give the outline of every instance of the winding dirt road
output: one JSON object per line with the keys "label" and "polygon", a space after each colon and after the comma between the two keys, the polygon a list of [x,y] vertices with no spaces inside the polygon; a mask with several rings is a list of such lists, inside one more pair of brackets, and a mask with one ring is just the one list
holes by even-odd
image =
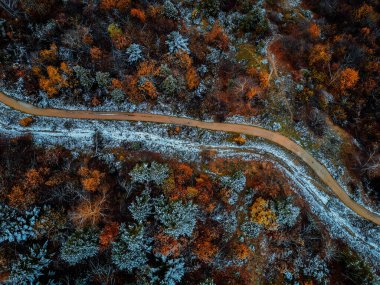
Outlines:
{"label": "winding dirt road", "polygon": [[39,108],[27,103],[18,101],[5,95],[6,94],[0,92],[0,102],[14,109],[27,114],[38,116],[79,119],[100,120],[115,120],[136,121],[178,125],[187,126],[216,131],[239,133],[264,138],[285,148],[303,160],[315,173],[336,195],[345,205],[362,217],[380,226],[380,216],[370,211],[350,198],[334,179],[325,167],[315,159],[304,149],[288,138],[275,132],[258,127],[240,124],[207,122],[204,122],[193,119],[163,115],[139,113],[115,112],[88,111],[82,110],[69,110],[45,108]]}

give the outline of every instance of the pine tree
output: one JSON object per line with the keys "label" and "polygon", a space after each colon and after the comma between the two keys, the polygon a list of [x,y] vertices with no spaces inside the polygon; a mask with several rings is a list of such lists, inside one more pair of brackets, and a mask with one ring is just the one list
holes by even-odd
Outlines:
{"label": "pine tree", "polygon": [[122,89],[118,88],[117,88],[113,90],[110,95],[111,95],[112,99],[117,102],[123,102],[125,99],[126,94],[125,93]]}
{"label": "pine tree", "polygon": [[163,280],[161,280],[160,284],[163,285],[174,285],[179,284],[179,283],[182,279],[185,273],[185,269],[184,264],[185,266],[183,259],[167,259],[166,257],[162,256],[162,261],[164,261],[165,262],[166,272],[165,272]]}
{"label": "pine tree", "polygon": [[131,176],[133,184],[134,183],[146,183],[153,182],[157,184],[158,185],[162,185],[164,181],[168,176],[169,169],[168,169],[167,165],[161,164],[154,162],[153,161],[149,167],[149,165],[145,163],[138,165],[137,164],[129,174]]}
{"label": "pine tree", "polygon": [[113,242],[112,253],[112,260],[115,265],[121,270],[126,270],[131,273],[133,270],[144,266],[148,261],[147,255],[151,250],[151,239],[145,236],[145,230],[143,226],[138,225],[131,226],[127,228],[125,224],[121,224],[119,231],[119,236],[117,240]]}
{"label": "pine tree", "polygon": [[128,48],[126,52],[128,57],[128,63],[132,64],[136,64],[136,63],[144,58],[141,46],[138,44],[132,43]]}
{"label": "pine tree", "polygon": [[141,224],[146,221],[147,217],[152,214],[153,210],[153,206],[152,201],[150,197],[150,191],[148,190],[144,190],[140,196],[136,197],[136,201],[132,203],[131,204],[128,208],[131,213],[134,220],[140,224]]}
{"label": "pine tree", "polygon": [[205,0],[203,1],[202,2],[202,8],[206,11],[208,15],[215,17],[217,16],[220,10],[220,5],[221,7],[220,0]]}
{"label": "pine tree", "polygon": [[168,18],[175,20],[178,18],[178,10],[175,6],[171,1],[167,0],[166,2],[165,0],[163,7],[164,11],[164,15]]}
{"label": "pine tree", "polygon": [[90,70],[82,67],[80,66],[76,66],[72,69],[75,71],[76,75],[76,76],[79,80],[81,85],[87,90],[91,89],[91,88],[95,81],[92,75]]}
{"label": "pine tree", "polygon": [[303,269],[303,274],[314,278],[320,283],[323,284],[327,284],[327,275],[329,274],[329,270],[325,261],[323,261],[318,255],[314,257],[310,259],[309,259],[307,264]]}
{"label": "pine tree", "polygon": [[71,265],[74,265],[79,263],[85,259],[91,257],[95,256],[98,252],[98,234],[94,230],[87,228],[88,229],[79,230],[70,235],[68,239],[64,242],[61,248],[61,258],[65,261]]}
{"label": "pine tree", "polygon": [[96,73],[96,80],[97,84],[101,87],[107,87],[111,84],[111,80],[110,75],[108,72],[103,72],[99,71],[97,72]]}
{"label": "pine tree", "polygon": [[196,223],[197,207],[190,202],[184,205],[181,201],[177,201],[170,203],[167,202],[163,199],[158,199],[155,208],[155,217],[165,228],[164,232],[169,235],[176,237],[182,236],[186,236],[190,237],[194,229]]}
{"label": "pine tree", "polygon": [[246,179],[245,175],[241,172],[236,172],[232,177],[230,176],[225,176],[221,177],[221,183],[223,187],[230,189],[236,192],[237,193],[239,193],[244,190],[246,183]]}
{"label": "pine tree", "polygon": [[137,284],[146,284],[169,285],[175,285],[180,283],[185,273],[185,264],[183,258],[179,258],[173,259],[168,257],[161,254],[155,254],[155,266],[145,266],[140,268],[138,276],[142,279]]}
{"label": "pine tree", "polygon": [[17,242],[25,241],[25,240],[36,237],[36,233],[35,226],[40,214],[40,209],[36,207],[30,210],[24,212],[20,212],[15,209],[3,204],[0,204],[0,244],[5,241],[12,242],[16,241]]}
{"label": "pine tree", "polygon": [[276,220],[277,224],[283,227],[290,227],[294,226],[300,213],[300,208],[293,205],[291,199],[292,198],[289,198],[283,201],[279,201],[276,203],[271,202],[271,210],[275,213],[276,217]]}
{"label": "pine tree", "polygon": [[259,235],[263,228],[262,226],[254,222],[249,222],[251,221],[247,222],[246,222],[241,225],[240,228],[245,236],[249,237],[250,238],[255,238]]}
{"label": "pine tree", "polygon": [[164,93],[168,95],[174,95],[177,93],[178,89],[178,83],[176,79],[171,75],[170,75],[166,77],[161,84],[161,87]]}
{"label": "pine tree", "polygon": [[29,284],[38,284],[38,278],[43,275],[43,270],[47,268],[51,261],[47,255],[47,242],[42,246],[37,245],[33,245],[29,250],[29,254],[25,255],[19,255],[19,257],[11,266],[11,271],[10,275],[9,280],[12,284],[28,285]]}
{"label": "pine tree", "polygon": [[245,32],[253,32],[257,34],[264,35],[269,31],[269,26],[268,21],[266,18],[266,10],[261,7],[257,6],[253,6],[253,7],[243,18],[240,22],[240,28]]}
{"label": "pine tree", "polygon": [[176,53],[182,51],[189,53],[190,53],[190,51],[188,47],[188,39],[184,38],[178,31],[172,31],[168,36],[166,43],[168,46],[170,54],[171,53]]}

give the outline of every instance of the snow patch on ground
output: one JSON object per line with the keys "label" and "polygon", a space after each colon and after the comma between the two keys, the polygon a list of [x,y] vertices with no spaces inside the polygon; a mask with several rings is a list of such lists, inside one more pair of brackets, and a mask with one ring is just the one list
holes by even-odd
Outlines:
{"label": "snow patch on ground", "polygon": [[18,125],[18,120],[26,115],[1,105],[0,110],[1,114],[0,123],[1,133],[15,136],[27,133],[32,133],[36,143],[43,146],[61,144],[70,149],[85,150],[93,146],[95,133],[99,132],[105,146],[108,147],[117,146],[125,142],[141,142],[144,148],[162,153],[168,156],[174,156],[183,160],[200,161],[200,151],[208,148],[217,149],[220,156],[229,157],[242,156],[241,150],[245,152],[243,158],[248,159],[265,157],[269,160],[276,163],[293,182],[299,190],[299,194],[307,201],[312,212],[323,221],[328,228],[331,235],[335,238],[341,238],[368,260],[377,266],[380,266],[380,248],[378,242],[380,235],[380,228],[365,221],[343,205],[339,200],[322,192],[315,186],[316,182],[312,174],[295,156],[275,145],[258,138],[252,141],[248,141],[244,146],[238,148],[235,144],[227,142],[229,135],[221,132],[212,132],[195,128],[183,127],[179,135],[171,138],[168,134],[168,125],[159,125],[151,123],[116,121],[111,122],[48,118],[37,118],[35,123],[29,127],[23,128]]}
{"label": "snow patch on ground", "polygon": [[[338,199],[319,190],[315,185],[315,181],[312,176],[308,174],[309,171],[290,154],[264,142],[255,144],[255,150],[258,154],[245,153],[242,158],[246,160],[261,158],[273,162],[291,179],[299,193],[308,203],[312,212],[326,225],[332,238],[344,240],[347,244],[355,250],[364,258],[376,266],[380,267],[380,247],[378,242],[380,235],[380,227],[374,225],[365,221],[357,216],[353,211],[343,205]],[[219,155],[226,157],[232,157],[243,156],[238,152],[226,150],[224,151],[219,151]],[[252,151],[251,147],[246,151]]]}

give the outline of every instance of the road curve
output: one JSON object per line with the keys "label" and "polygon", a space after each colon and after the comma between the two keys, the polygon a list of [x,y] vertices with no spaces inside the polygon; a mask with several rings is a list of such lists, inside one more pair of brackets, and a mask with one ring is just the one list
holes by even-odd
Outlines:
{"label": "road curve", "polygon": [[362,217],[380,226],[380,216],[370,211],[350,198],[349,196],[339,185],[324,166],[315,159],[305,150],[300,146],[288,138],[276,132],[268,130],[258,127],[241,124],[226,123],[206,122],[187,118],[164,115],[140,113],[114,112],[93,111],[83,110],[70,110],[46,108],[39,108],[27,103],[15,100],[0,92],[0,102],[14,109],[24,113],[36,116],[97,120],[117,120],[150,122],[194,127],[208,130],[239,133],[264,138],[285,148],[303,160],[315,173],[336,195],[345,205]]}

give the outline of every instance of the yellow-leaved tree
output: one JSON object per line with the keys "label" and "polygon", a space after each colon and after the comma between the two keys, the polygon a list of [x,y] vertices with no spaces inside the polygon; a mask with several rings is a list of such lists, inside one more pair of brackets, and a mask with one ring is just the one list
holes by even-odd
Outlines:
{"label": "yellow-leaved tree", "polygon": [[255,222],[259,224],[264,226],[267,229],[275,230],[277,227],[276,221],[276,217],[269,207],[269,205],[268,200],[262,199],[264,198],[258,197],[252,205],[250,211],[251,209],[251,219]]}

